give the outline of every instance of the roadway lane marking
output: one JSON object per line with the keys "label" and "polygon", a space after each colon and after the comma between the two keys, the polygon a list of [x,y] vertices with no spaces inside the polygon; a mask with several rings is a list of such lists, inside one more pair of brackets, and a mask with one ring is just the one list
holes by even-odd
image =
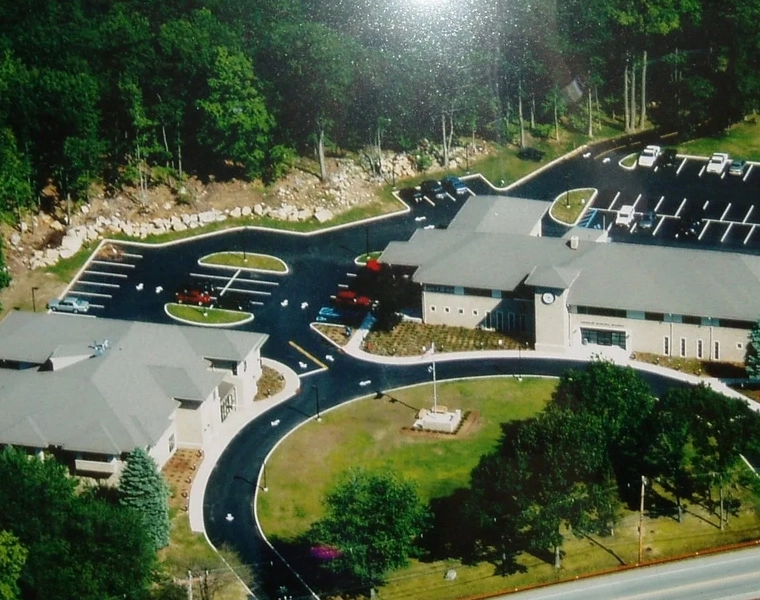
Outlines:
{"label": "roadway lane marking", "polygon": [[634,206],[633,207],[635,211],[636,205],[640,200],[642,198],[642,194],[639,194],[635,200],[632,206]]}
{"label": "roadway lane marking", "polygon": [[326,370],[329,368],[328,366],[313,355],[300,346],[294,341],[290,340],[288,344],[301,353],[323,369]]}
{"label": "roadway lane marking", "polygon": [[607,210],[613,210],[613,207],[618,199],[621,193],[622,192],[618,191],[610,204],[607,208]]}
{"label": "roadway lane marking", "polygon": [[103,272],[89,269],[83,272],[90,274],[110,277],[123,278],[127,278],[128,276],[127,274]]}
{"label": "roadway lane marking", "polygon": [[722,221],[726,220],[725,219],[725,217],[728,212],[729,211],[732,204],[733,203],[729,202],[726,208],[722,214],[719,220]]}
{"label": "roadway lane marking", "polygon": [[664,194],[663,196],[661,196],[654,210],[655,210],[656,213],[663,202],[665,198]]}
{"label": "roadway lane marking", "polygon": [[754,208],[754,204],[750,206],[750,207],[742,222],[744,224],[746,223],[752,213]]}
{"label": "roadway lane marking", "polygon": [[730,231],[734,223],[730,221],[726,230],[720,240],[720,241],[722,244]]}
{"label": "roadway lane marking", "polygon": [[685,165],[688,159],[686,158],[684,158],[679,166],[676,171],[676,175],[679,175],[682,169]]}
{"label": "roadway lane marking", "polygon": [[750,230],[744,240],[743,243],[745,245],[747,244],[751,236],[754,231],[756,226],[753,224],[750,229]]}
{"label": "roadway lane marking", "polygon": [[687,200],[688,199],[684,198],[678,208],[674,216],[677,217],[678,217],[685,204]]}

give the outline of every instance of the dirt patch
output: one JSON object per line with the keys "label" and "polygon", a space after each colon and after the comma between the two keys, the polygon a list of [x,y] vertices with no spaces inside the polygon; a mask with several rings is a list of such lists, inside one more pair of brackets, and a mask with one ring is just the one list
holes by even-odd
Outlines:
{"label": "dirt patch", "polygon": [[170,507],[187,511],[189,507],[189,493],[195,475],[203,459],[203,454],[202,450],[178,449],[161,470],[170,488],[171,492],[169,503]]}
{"label": "dirt patch", "polygon": [[266,366],[263,367],[262,375],[259,380],[257,394],[253,400],[262,400],[278,393],[284,389],[285,385],[285,381],[282,375],[276,370]]}

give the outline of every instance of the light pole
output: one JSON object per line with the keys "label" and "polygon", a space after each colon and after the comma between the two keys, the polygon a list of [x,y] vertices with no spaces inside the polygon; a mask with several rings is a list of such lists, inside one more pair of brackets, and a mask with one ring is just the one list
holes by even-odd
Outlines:
{"label": "light pole", "polygon": [[321,418],[319,400],[319,390],[317,386],[316,385],[312,385],[312,387],[315,392],[315,398],[316,416],[316,420],[321,423]]}
{"label": "light pole", "polygon": [[40,288],[36,287],[31,287],[31,294],[32,298],[33,312],[36,312],[36,301],[35,292]]}

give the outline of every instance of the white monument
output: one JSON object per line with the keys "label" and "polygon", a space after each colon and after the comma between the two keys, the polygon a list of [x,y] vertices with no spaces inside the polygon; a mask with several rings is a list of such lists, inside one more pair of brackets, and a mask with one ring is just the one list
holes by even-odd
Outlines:
{"label": "white monument", "polygon": [[431,356],[431,367],[433,386],[433,405],[432,410],[422,408],[418,413],[412,428],[422,430],[449,433],[454,433],[458,428],[462,419],[462,414],[461,410],[449,411],[447,407],[438,405],[437,398],[437,387],[435,353],[435,342],[431,343],[430,351],[423,354],[423,358],[427,356]]}

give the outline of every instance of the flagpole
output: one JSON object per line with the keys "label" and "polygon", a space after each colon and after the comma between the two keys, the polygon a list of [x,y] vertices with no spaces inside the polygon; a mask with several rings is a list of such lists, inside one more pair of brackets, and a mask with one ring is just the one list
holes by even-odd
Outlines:
{"label": "flagpole", "polygon": [[435,351],[435,346],[433,341],[431,345],[432,370],[433,386],[433,412],[437,414],[437,385],[436,374]]}

